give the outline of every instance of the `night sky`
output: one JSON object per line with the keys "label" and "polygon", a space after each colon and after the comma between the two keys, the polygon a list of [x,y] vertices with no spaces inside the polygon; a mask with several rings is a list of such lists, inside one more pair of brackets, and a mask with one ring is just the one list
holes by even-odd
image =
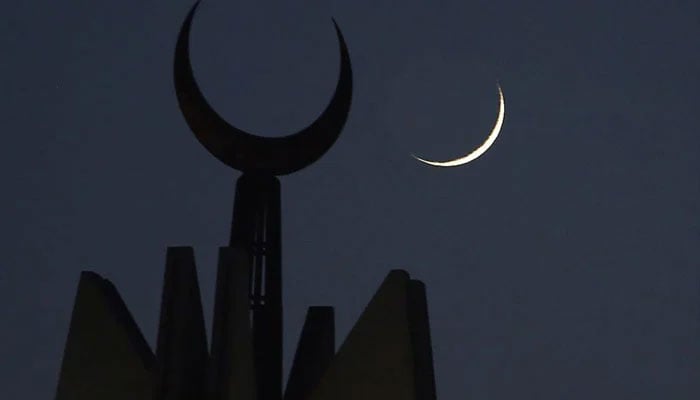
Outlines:
{"label": "night sky", "polygon": [[[331,17],[335,17],[345,35],[354,71],[354,98],[348,122],[337,143],[319,162],[282,179],[286,373],[308,305],[335,305],[339,344],[390,269],[402,268],[427,284],[438,399],[693,399],[700,396],[700,296],[699,155],[700,7],[696,1],[441,1],[258,1],[204,0],[195,18],[191,43],[195,74],[211,104],[235,126],[267,136],[283,136],[305,127],[325,108],[337,81],[339,58]],[[3,131],[0,152],[0,399],[53,399],[80,270],[93,270],[114,282],[150,344],[155,345],[166,246],[189,245],[195,247],[207,323],[211,320],[217,248],[228,243],[234,184],[239,174],[209,155],[190,132],[178,108],[171,75],[175,38],[192,1],[77,1],[31,0],[5,3],[0,25],[0,123]],[[411,153],[439,160],[463,155],[483,142],[498,112],[497,81],[503,86],[506,106],[504,129],[489,153],[461,168],[438,169],[415,162]]]}

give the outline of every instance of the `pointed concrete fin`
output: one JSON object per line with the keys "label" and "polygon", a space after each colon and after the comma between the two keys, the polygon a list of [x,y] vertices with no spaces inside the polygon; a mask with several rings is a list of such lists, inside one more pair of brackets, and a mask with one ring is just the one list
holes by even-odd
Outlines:
{"label": "pointed concrete fin", "polygon": [[167,251],[156,356],[158,368],[154,400],[187,400],[204,397],[206,384],[206,368],[208,353],[204,320],[193,249],[189,247],[169,247]]}
{"label": "pointed concrete fin", "polygon": [[122,400],[126,398],[136,400],[151,400],[152,392],[152,372],[155,362],[153,354],[116,289],[110,282],[93,272],[85,271],[81,275],[73,310],[57,388],[56,400]]}
{"label": "pointed concrete fin", "polygon": [[327,307],[315,306],[308,309],[305,321],[295,355],[285,393],[284,400],[303,400],[307,399],[311,391],[318,383],[332,361],[335,351],[334,307]]}
{"label": "pointed concrete fin", "polygon": [[409,323],[415,363],[414,377],[416,386],[416,400],[436,400],[436,393],[431,340],[426,292],[425,284],[418,280],[411,280],[408,285]]}
{"label": "pointed concrete fin", "polygon": [[408,293],[410,278],[405,271],[395,270],[390,272],[352,329],[323,377],[308,399],[313,400],[418,400],[415,379],[415,354],[410,326]]}
{"label": "pointed concrete fin", "polygon": [[252,259],[249,253],[238,247],[220,247],[219,256],[213,325],[211,355],[209,371],[209,400],[254,400],[256,395],[255,374],[253,357],[252,336],[250,323],[249,294],[250,276],[252,268]]}

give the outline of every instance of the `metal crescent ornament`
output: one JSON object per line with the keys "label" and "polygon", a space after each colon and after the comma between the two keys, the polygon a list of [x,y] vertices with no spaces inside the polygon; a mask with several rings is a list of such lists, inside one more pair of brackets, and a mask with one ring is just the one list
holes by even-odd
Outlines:
{"label": "metal crescent ornament", "polygon": [[413,157],[419,161],[426,164],[437,167],[454,167],[466,164],[476,159],[486,152],[494,143],[500,132],[503,124],[505,113],[505,107],[503,94],[500,85],[498,85],[499,101],[499,112],[494,126],[491,132],[483,143],[477,148],[467,155],[452,160],[442,161],[433,161],[427,160],[412,154]]}
{"label": "metal crescent ornament", "polygon": [[200,143],[213,155],[228,166],[243,172],[270,175],[286,175],[299,170],[318,160],[337,140],[347,119],[350,108],[352,95],[352,71],[347,47],[338,25],[333,21],[339,42],[340,54],[340,72],[334,95],[323,113],[310,125],[298,132],[284,137],[263,137],[251,134],[235,127],[228,123],[208,104],[194,78],[189,52],[189,38],[193,18],[200,1],[197,1],[188,14],[180,30],[175,52],[174,69],[174,82],[179,106],[188,125]]}

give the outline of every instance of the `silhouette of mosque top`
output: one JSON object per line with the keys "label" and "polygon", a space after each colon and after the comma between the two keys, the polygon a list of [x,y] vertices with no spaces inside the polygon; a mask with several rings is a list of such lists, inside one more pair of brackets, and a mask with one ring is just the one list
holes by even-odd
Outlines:
{"label": "silhouette of mosque top", "polygon": [[399,269],[389,273],[340,347],[336,351],[334,312],[331,306],[309,306],[284,391],[283,362],[282,252],[280,182],[277,176],[293,173],[317,161],[336,141],[348,117],[352,95],[352,74],[348,52],[342,35],[336,23],[341,59],[338,83],[329,105],[313,123],[295,134],[278,138],[264,138],[243,131],[227,123],[208,104],[195,81],[189,57],[189,36],[198,1],[191,9],[180,30],[175,51],[174,80],[179,106],[188,124],[201,144],[218,159],[243,174],[237,179],[229,244],[219,248],[210,344],[206,330],[193,249],[188,246],[168,247],[156,346],[154,354],[113,284],[94,272],[84,271],[78,284],[55,400],[357,400],[434,400],[436,396],[425,285]]}

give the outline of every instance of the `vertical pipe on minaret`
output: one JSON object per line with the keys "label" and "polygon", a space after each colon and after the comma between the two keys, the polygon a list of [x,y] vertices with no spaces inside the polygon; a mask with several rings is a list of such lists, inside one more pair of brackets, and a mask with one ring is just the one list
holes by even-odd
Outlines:
{"label": "vertical pipe on minaret", "polygon": [[208,400],[256,400],[256,381],[254,368],[249,303],[249,286],[251,271],[251,258],[248,251],[239,247],[221,247],[219,253],[212,336],[211,354],[209,366],[209,393]]}
{"label": "vertical pipe on minaret", "polygon": [[280,400],[282,393],[282,344],[281,229],[280,188],[279,181],[275,176],[264,175],[244,174],[237,180],[230,241],[229,246],[250,249],[252,266],[249,290],[252,327],[254,363],[257,386],[257,400]]}

